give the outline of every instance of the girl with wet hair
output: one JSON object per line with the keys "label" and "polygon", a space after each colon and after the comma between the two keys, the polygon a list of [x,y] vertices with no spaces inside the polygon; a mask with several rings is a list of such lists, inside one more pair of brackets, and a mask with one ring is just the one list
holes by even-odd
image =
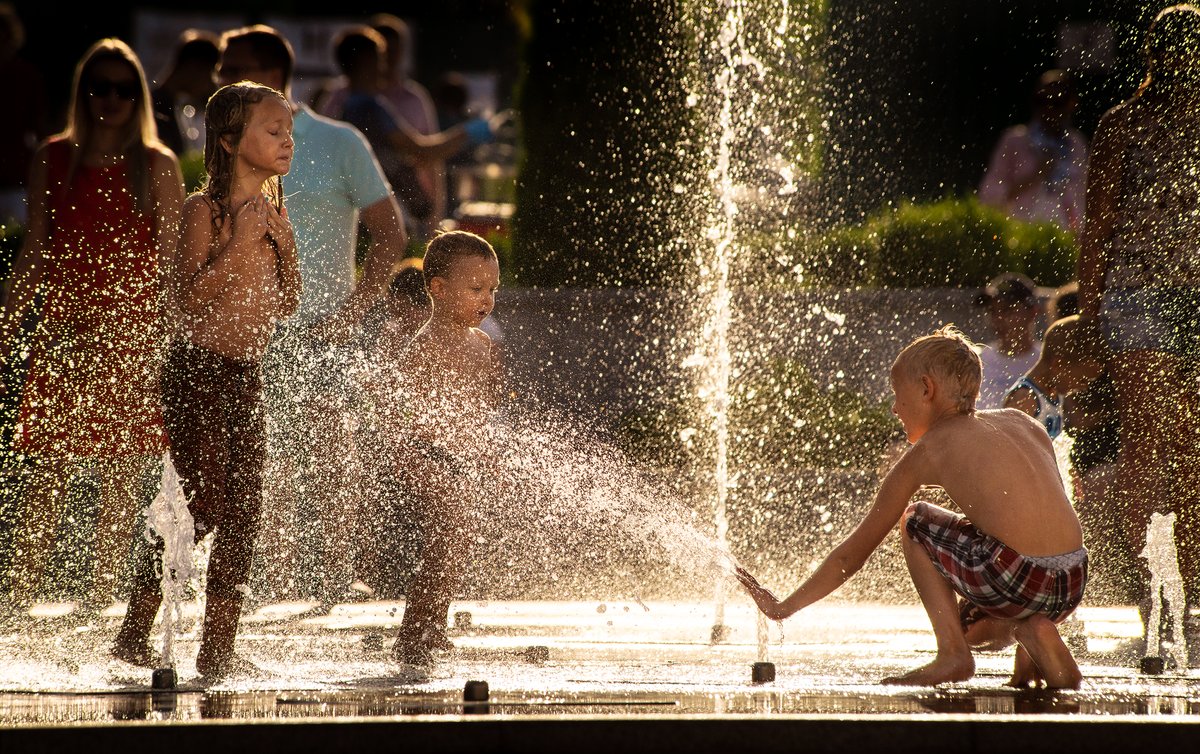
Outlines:
{"label": "girl with wet hair", "polygon": [[[284,208],[280,177],[289,171],[294,150],[292,110],[283,94],[269,87],[243,82],[219,88],[207,104],[205,158],[207,184],[184,202],[182,231],[172,289],[180,312],[180,327],[167,355],[162,382],[164,413],[172,458],[193,516],[196,541],[215,531],[207,573],[204,627],[195,669],[209,680],[258,670],[234,654],[234,641],[248,584],[261,511],[266,432],[262,401],[262,358],[279,321],[291,316],[298,307],[301,285],[293,230]],[[139,665],[156,662],[146,643],[162,597],[154,567],[143,566],[113,652],[118,657]]]}

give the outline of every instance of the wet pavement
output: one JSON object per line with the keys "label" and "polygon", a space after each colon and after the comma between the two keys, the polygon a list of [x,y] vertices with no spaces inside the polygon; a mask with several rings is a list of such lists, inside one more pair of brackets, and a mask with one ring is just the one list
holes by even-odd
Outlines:
{"label": "wet pavement", "polygon": [[[633,751],[698,735],[693,746],[715,751],[722,735],[732,737],[724,749],[786,722],[793,727],[778,732],[804,750],[837,750],[829,733],[814,738],[794,727],[855,723],[857,747],[867,751],[874,730],[882,748],[891,743],[890,725],[940,723],[919,736],[931,745],[967,722],[970,742],[947,739],[946,746],[978,751],[983,725],[1014,721],[1055,727],[1029,736],[1043,743],[1087,723],[1087,736],[1098,737],[1092,751],[1122,740],[1110,723],[1123,720],[1145,734],[1183,736],[1200,743],[1200,670],[1142,675],[1135,609],[1120,606],[1083,607],[1067,630],[1085,677],[1081,690],[1065,692],[1020,691],[1003,686],[1011,667],[1011,651],[979,655],[977,678],[937,687],[881,687],[877,682],[933,658],[934,644],[923,610],[917,605],[822,603],[768,630],[767,657],[759,657],[758,624],[749,604],[738,599],[725,606],[726,638],[713,644],[714,604],[676,602],[457,602],[451,636],[457,647],[431,668],[414,668],[390,660],[392,638],[403,602],[361,602],[324,609],[312,602],[264,605],[244,617],[238,652],[262,671],[203,688],[193,666],[198,637],[196,606],[190,606],[176,643],[178,686],[169,692],[151,690],[151,671],[110,659],[105,654],[124,608],[118,604],[88,621],[69,604],[47,604],[0,630],[0,743],[67,751],[84,731],[122,750],[155,727],[177,731],[188,726],[249,745],[229,730],[303,722],[304,735],[293,724],[269,739],[287,750],[333,750],[320,724],[340,723],[334,730],[372,738],[398,735],[429,750],[457,749],[466,731],[479,739],[468,750],[558,750],[553,741],[574,741],[589,725],[603,725],[631,738]],[[458,733],[436,733],[454,721],[529,723],[494,736],[478,725],[450,729]],[[773,663],[776,678],[768,683],[754,683],[751,666],[762,659]],[[534,737],[510,747],[513,729]],[[703,726],[723,722],[721,733],[698,733]],[[532,735],[549,724],[580,723]],[[486,703],[465,701],[468,686]]]}

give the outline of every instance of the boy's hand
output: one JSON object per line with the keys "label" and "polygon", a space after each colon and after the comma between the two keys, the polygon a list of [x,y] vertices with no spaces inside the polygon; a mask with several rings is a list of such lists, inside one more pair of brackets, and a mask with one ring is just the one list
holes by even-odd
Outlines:
{"label": "boy's hand", "polygon": [[760,585],[758,581],[748,572],[744,568],[738,567],[736,573],[738,580],[762,612],[769,618],[776,620],[781,620],[787,616],[781,611],[781,604],[777,597],[769,590]]}

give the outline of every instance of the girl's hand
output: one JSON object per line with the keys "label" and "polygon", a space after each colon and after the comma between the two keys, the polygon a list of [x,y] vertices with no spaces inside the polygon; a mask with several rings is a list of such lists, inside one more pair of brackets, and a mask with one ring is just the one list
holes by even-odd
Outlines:
{"label": "girl's hand", "polygon": [[234,241],[245,243],[255,243],[268,235],[268,211],[275,211],[261,194],[255,198],[245,203],[233,213],[232,237]]}
{"label": "girl's hand", "polygon": [[264,214],[267,235],[271,237],[281,251],[292,252],[295,248],[294,232],[285,210],[281,212],[272,204],[266,201],[264,196],[265,209]]}
{"label": "girl's hand", "polygon": [[776,620],[781,620],[787,616],[782,613],[780,602],[772,592],[761,586],[755,578],[743,568],[738,567],[736,573],[738,580],[762,612],[769,618]]}

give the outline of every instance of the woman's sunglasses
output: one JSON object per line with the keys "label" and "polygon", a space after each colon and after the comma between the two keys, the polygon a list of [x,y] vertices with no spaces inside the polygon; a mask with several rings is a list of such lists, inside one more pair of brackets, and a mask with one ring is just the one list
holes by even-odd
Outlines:
{"label": "woman's sunglasses", "polygon": [[140,92],[140,88],[136,83],[118,82],[100,79],[88,82],[84,87],[89,97],[102,98],[115,94],[119,99],[128,100],[136,100]]}

